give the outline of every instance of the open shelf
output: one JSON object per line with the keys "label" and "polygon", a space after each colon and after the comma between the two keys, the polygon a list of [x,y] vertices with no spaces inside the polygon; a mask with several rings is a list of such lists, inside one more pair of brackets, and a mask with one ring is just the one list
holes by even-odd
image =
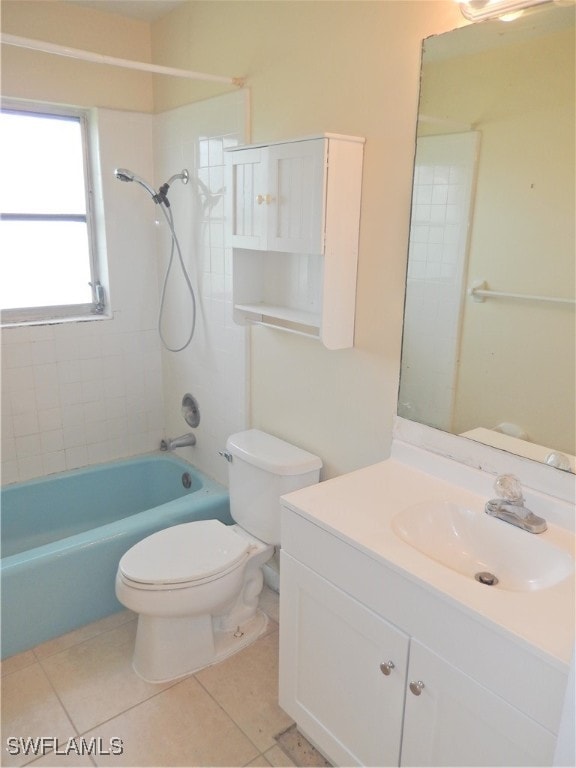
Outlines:
{"label": "open shelf", "polygon": [[263,303],[257,303],[255,304],[236,304],[233,308],[252,315],[257,315],[261,319],[269,318],[311,327],[319,328],[321,320],[320,314],[293,309],[289,307],[280,306]]}

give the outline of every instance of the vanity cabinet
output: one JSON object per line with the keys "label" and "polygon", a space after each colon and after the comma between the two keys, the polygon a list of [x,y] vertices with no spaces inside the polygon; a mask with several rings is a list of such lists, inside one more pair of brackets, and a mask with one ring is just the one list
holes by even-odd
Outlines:
{"label": "vanity cabinet", "polygon": [[329,348],[335,349],[353,346],[363,147],[363,138],[328,135],[267,145],[232,148],[226,152],[228,241],[232,248],[234,320],[240,324],[261,323],[319,338]]}
{"label": "vanity cabinet", "polygon": [[[413,638],[410,644],[410,663],[408,671],[401,759],[401,766],[539,766],[551,764],[555,743],[555,736],[533,720],[437,655]],[[420,690],[419,682],[425,684]]]}
{"label": "vanity cabinet", "polygon": [[[444,623],[443,606],[418,605],[421,595],[370,557],[284,508],[282,529],[280,643],[280,704],[296,722],[304,735],[335,765],[358,766],[535,766],[552,764],[556,736],[533,716],[542,702],[527,700],[547,695],[537,688],[529,698],[518,694],[523,681],[515,679],[515,664],[507,664],[508,648],[503,644],[500,655],[493,655],[494,648],[482,646],[482,633],[472,627],[462,631],[457,617],[440,630],[442,649],[432,647],[437,628],[430,629],[430,622]],[[483,665],[497,667],[502,686],[491,691],[480,670]],[[468,642],[470,662],[454,663],[449,650],[459,659],[458,647]],[[540,674],[537,663],[533,666],[520,665],[536,685]],[[400,606],[392,622],[379,605],[387,603]],[[408,616],[411,611],[421,623],[423,641]],[[411,601],[407,612],[401,604]]]}
{"label": "vanity cabinet", "polygon": [[321,749],[332,763],[344,766],[361,765],[372,766],[399,765],[404,697],[404,681],[407,673],[409,637],[395,627],[282,551],[281,556],[281,626],[280,704],[296,721],[307,737]]}

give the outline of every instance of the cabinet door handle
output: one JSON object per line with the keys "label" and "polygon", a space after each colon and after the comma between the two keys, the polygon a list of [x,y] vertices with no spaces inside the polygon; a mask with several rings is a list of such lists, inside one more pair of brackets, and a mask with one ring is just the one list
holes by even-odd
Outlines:
{"label": "cabinet door handle", "polygon": [[258,205],[260,205],[264,203],[269,204],[272,202],[272,196],[269,194],[264,195],[260,194],[258,194],[256,198],[256,201]]}
{"label": "cabinet door handle", "polygon": [[422,691],[425,687],[425,684],[421,681],[412,681],[409,685],[410,691],[416,696],[420,696]]}
{"label": "cabinet door handle", "polygon": [[390,675],[391,671],[395,668],[395,665],[393,661],[389,661],[384,663],[384,662],[380,664],[380,669],[383,674],[387,676]]}

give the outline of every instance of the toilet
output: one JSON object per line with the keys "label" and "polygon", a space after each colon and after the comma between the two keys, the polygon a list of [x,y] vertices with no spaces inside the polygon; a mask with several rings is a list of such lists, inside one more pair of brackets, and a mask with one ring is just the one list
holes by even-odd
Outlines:
{"label": "toilet", "polygon": [[280,495],[318,482],[322,462],[317,456],[259,430],[252,429],[228,437],[225,456],[228,461],[230,509],[235,525],[228,526],[217,520],[204,520],[176,525],[153,534],[134,545],[121,558],[116,577],[116,596],[124,606],[139,614],[133,664],[135,672],[148,682],[166,682],[189,674],[232,655],[259,637],[266,628],[268,618],[257,608],[263,585],[263,567],[280,544]]}

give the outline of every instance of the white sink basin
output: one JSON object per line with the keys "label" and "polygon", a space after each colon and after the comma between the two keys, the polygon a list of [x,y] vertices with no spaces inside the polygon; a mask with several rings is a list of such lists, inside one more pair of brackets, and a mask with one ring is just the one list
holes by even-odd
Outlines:
{"label": "white sink basin", "polygon": [[428,557],[457,572],[491,587],[514,591],[528,591],[545,589],[561,582],[574,572],[574,560],[570,553],[555,546],[545,539],[546,534],[532,534],[489,516],[482,511],[475,511],[454,503],[444,502],[415,504],[398,513],[392,520],[392,527],[397,536]]}

